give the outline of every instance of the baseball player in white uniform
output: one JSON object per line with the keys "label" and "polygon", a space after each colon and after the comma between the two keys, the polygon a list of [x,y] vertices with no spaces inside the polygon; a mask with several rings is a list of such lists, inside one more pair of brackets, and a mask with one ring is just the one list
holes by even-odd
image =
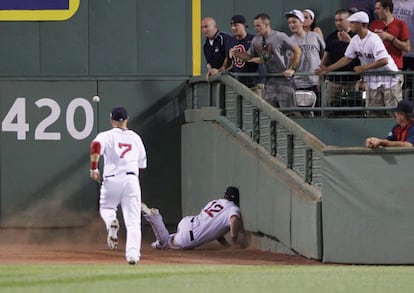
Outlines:
{"label": "baseball player in white uniform", "polygon": [[235,187],[229,186],[225,193],[224,198],[214,200],[209,202],[201,211],[198,215],[185,217],[179,222],[176,233],[170,234],[165,226],[161,215],[157,209],[149,208],[142,202],[142,209],[144,214],[144,218],[149,222],[153,230],[157,240],[152,245],[153,248],[160,249],[193,249],[211,241],[217,240],[226,247],[230,246],[224,236],[229,230],[233,246],[237,246],[237,240],[239,232],[243,230],[243,225],[239,205],[239,190]]}
{"label": "baseball player in white uniform", "polygon": [[[126,249],[125,253],[127,261],[130,265],[138,264],[140,259],[141,241],[141,192],[139,180],[139,169],[145,169],[147,165],[146,152],[141,137],[136,133],[127,127],[128,118],[127,111],[122,107],[115,107],[110,114],[110,120],[112,129],[99,133],[96,138],[92,141],[90,148],[90,177],[97,182],[102,182],[100,193],[100,214],[105,224],[108,232],[107,241],[108,246],[111,250],[117,248],[118,242],[118,238],[119,222],[117,218],[117,205],[121,205],[122,210],[127,233],[126,238]],[[102,154],[104,158],[104,165],[102,178],[98,167],[99,159]]]}

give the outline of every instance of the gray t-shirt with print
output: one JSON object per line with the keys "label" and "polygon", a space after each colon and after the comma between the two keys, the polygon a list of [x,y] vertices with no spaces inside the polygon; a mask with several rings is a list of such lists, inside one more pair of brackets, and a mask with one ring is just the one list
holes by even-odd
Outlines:
{"label": "gray t-shirt with print", "polygon": [[[302,52],[300,62],[295,72],[314,73],[314,70],[318,68],[321,62],[321,57],[325,49],[325,43],[321,36],[317,33],[311,31],[306,33],[302,38],[296,35],[292,35],[291,39],[298,45]],[[299,89],[308,88],[317,85],[319,81],[319,77],[316,75],[310,75],[306,76],[302,75],[295,75],[295,80],[296,88]]]}
{"label": "gray t-shirt with print", "polygon": [[264,64],[264,68],[266,73],[281,73],[287,69],[287,51],[292,50],[295,45],[294,41],[288,37],[285,33],[273,30],[265,37],[260,35],[256,35],[252,40],[250,48],[247,52],[250,56],[255,57],[261,57]]}

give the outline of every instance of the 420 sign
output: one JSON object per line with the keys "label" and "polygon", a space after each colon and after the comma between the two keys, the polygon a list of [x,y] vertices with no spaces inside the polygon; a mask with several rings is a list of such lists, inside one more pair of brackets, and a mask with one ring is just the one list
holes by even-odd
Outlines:
{"label": "420 sign", "polygon": [[[86,98],[74,98],[68,105],[65,112],[66,130],[71,137],[77,140],[82,140],[88,137],[93,130],[94,124],[94,112],[91,104]],[[30,127],[29,123],[27,122],[26,105],[26,98],[22,97],[18,97],[14,102],[5,116],[1,125],[3,132],[15,132],[18,140],[26,140]],[[58,121],[62,113],[60,105],[55,100],[48,98],[42,98],[35,101],[34,104],[39,108],[47,107],[51,112],[37,124],[34,129],[34,140],[61,140],[61,132],[52,131],[48,131],[48,128]],[[81,111],[85,114],[84,124],[82,129],[77,129],[75,123],[75,113]]]}

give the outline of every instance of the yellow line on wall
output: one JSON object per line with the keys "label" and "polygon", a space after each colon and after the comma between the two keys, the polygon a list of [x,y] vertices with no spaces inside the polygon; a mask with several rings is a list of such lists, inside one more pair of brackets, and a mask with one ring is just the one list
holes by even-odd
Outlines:
{"label": "yellow line on wall", "polygon": [[193,75],[201,75],[201,31],[200,27],[201,17],[201,0],[192,0],[192,59]]}

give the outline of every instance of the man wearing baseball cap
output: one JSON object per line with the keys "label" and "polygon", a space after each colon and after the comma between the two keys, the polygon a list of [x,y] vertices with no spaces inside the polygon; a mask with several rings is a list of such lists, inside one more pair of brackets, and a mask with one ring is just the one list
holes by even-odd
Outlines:
{"label": "man wearing baseball cap", "polygon": [[[313,72],[317,69],[321,62],[321,57],[325,48],[325,43],[322,37],[318,33],[311,31],[304,31],[304,22],[305,18],[303,12],[295,9],[285,13],[290,31],[293,33],[290,37],[299,47],[302,51],[300,63],[297,68],[297,72],[302,72],[306,73]],[[294,76],[295,85],[297,90],[313,91],[317,97],[319,95],[319,88],[318,90],[319,78],[317,75],[309,75],[298,75]],[[318,99],[318,105],[320,104]]]}
{"label": "man wearing baseball cap", "polygon": [[[264,87],[263,98],[270,104],[276,107],[295,107],[296,103],[294,96],[295,87],[292,78],[300,61],[301,51],[298,45],[283,32],[273,30],[271,26],[271,20],[269,15],[265,13],[260,13],[254,19],[254,27],[257,34],[252,40],[250,48],[247,52],[241,52],[233,50],[231,53],[242,60],[250,62],[256,62],[262,64],[266,74],[283,74],[279,76],[267,76]],[[285,54],[287,50],[294,52],[290,64],[287,64]]]}
{"label": "man wearing baseball cap", "polygon": [[238,77],[238,80],[249,88],[258,95],[261,96],[263,86],[260,82],[260,78],[257,76],[258,70],[258,64],[253,62],[247,62],[243,60],[232,54],[233,50],[241,52],[246,52],[249,48],[254,35],[247,32],[246,28],[248,27],[245,17],[242,15],[234,15],[230,21],[232,36],[229,42],[229,46],[226,50],[229,55],[229,60],[231,60],[228,71],[236,73],[249,73],[256,74],[256,76],[244,76]]}
{"label": "man wearing baseball cap", "polygon": [[[364,75],[363,78],[368,87],[365,107],[380,107],[384,106],[391,107],[395,107],[402,98],[402,93],[399,86],[400,79],[397,74],[393,75],[387,74],[378,74],[380,71],[397,73],[398,69],[394,61],[387,51],[380,37],[375,33],[368,30],[369,17],[366,12],[360,11],[348,16],[352,32],[357,33],[351,40],[347,48],[343,57],[335,63],[328,66],[321,65],[315,72],[320,75],[333,71],[347,65],[355,58],[359,58],[361,65],[353,67],[355,72],[362,75],[366,72],[377,72],[377,74]],[[371,111],[367,111],[367,115],[370,117],[378,116],[378,112]]]}
{"label": "man wearing baseball cap", "polygon": [[387,136],[386,139],[381,139],[374,137],[370,137],[366,139],[365,146],[370,148],[387,147],[412,147],[414,144],[414,127],[412,127],[414,122],[413,118],[414,106],[413,102],[407,99],[404,99],[399,102],[396,108],[392,110],[395,114],[396,119],[397,123],[392,129]]}
{"label": "man wearing baseball cap", "polygon": [[[114,107],[110,113],[110,119],[111,129],[98,133],[90,146],[90,178],[101,184],[100,188],[99,211],[101,217],[106,227],[107,233],[107,244],[109,249],[113,250],[118,247],[118,233],[120,226],[117,210],[119,205],[121,208],[126,230],[125,255],[128,264],[135,265],[139,263],[141,255],[141,192],[139,176],[139,172],[147,167],[147,160],[146,151],[141,137],[135,132],[128,128],[128,115],[127,110],[123,107]],[[99,168],[99,159],[104,156],[103,172],[102,177]]]}

